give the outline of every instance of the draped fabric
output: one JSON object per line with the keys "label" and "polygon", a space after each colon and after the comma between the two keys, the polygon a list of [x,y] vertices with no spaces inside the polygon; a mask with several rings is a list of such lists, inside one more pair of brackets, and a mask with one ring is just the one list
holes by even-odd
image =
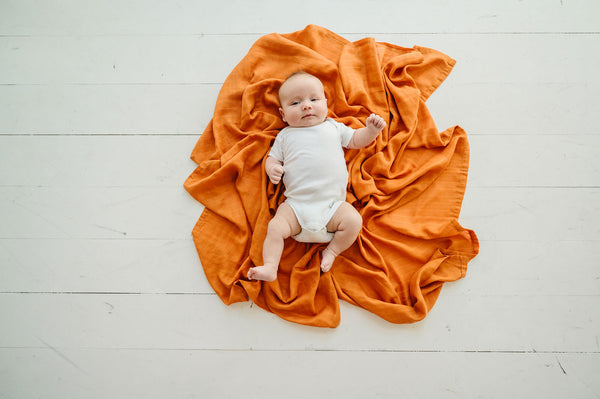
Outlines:
{"label": "draped fabric", "polygon": [[[409,323],[423,319],[436,301],[444,283],[465,277],[468,263],[479,251],[476,233],[459,225],[458,219],[467,180],[469,149],[466,132],[458,126],[439,132],[425,104],[427,99],[449,74],[456,62],[445,54],[423,47],[404,48],[369,38],[351,42],[322,27],[309,25],[304,30],[288,34],[270,34],[259,38],[229,75],[220,90],[212,119],[199,139],[190,157],[199,165],[184,184],[187,191],[205,207],[192,233],[197,250],[208,281],[225,304],[251,300],[257,305],[289,321],[313,326],[334,327],[340,323],[339,299],[368,310],[393,323]],[[320,272],[321,252],[327,244],[309,244],[286,240],[277,280],[273,282],[250,281],[245,277],[249,268],[262,263],[262,246],[269,221],[284,198],[284,187],[270,183],[264,169],[264,161],[276,135],[285,126],[279,115],[278,89],[285,78],[300,69],[317,76],[324,84],[329,110],[328,116],[354,128],[363,127],[368,114],[375,113],[385,118],[387,125],[374,143],[360,150],[346,150],[345,156],[349,172],[347,199],[363,216],[363,228],[355,243],[337,258],[330,272]]]}

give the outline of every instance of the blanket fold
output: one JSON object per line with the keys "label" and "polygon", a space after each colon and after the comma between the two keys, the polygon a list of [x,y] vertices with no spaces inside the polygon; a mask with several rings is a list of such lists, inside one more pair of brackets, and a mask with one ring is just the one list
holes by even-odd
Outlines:
{"label": "blanket fold", "polygon": [[[426,100],[446,78],[455,64],[454,60],[438,51],[421,47],[405,48],[367,38],[351,42],[321,27],[309,25],[304,30],[288,34],[269,34],[259,39],[226,79],[217,99],[213,117],[196,144],[190,157],[199,165],[184,184],[187,191],[205,207],[192,233],[207,280],[225,304],[249,300],[289,321],[313,326],[334,327],[340,323],[339,299],[364,308],[393,323],[409,323],[423,319],[437,300],[443,284],[465,277],[468,262],[478,253],[479,245],[475,232],[461,227],[458,220],[468,174],[469,148],[465,131],[457,126],[439,132],[425,104]],[[284,185],[271,185],[264,170],[264,161],[276,135],[285,125],[280,119],[277,91],[285,78],[300,69],[315,75],[323,82],[328,100],[329,116],[353,128],[362,128],[369,114],[376,113],[386,118],[387,126],[374,143],[360,150],[346,150],[346,159],[350,177],[346,198],[363,216],[363,229],[353,246],[338,256],[330,272],[321,274],[319,263],[324,244],[309,244],[286,240],[277,280],[273,282],[247,281],[248,268],[262,264],[262,246],[268,222],[283,199]]]}

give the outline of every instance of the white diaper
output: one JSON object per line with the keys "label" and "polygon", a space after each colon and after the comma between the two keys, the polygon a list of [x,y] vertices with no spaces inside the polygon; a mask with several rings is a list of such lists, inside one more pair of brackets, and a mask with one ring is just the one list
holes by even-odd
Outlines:
{"label": "white diaper", "polygon": [[293,237],[296,241],[310,243],[324,243],[332,240],[334,233],[327,231],[326,225],[339,207],[345,201],[316,201],[309,203],[301,203],[288,199],[287,202],[295,213],[301,227],[301,232]]}
{"label": "white diaper", "polygon": [[311,230],[303,228],[300,233],[292,237],[297,241],[301,242],[310,243],[325,243],[331,241],[333,238],[334,233],[329,232],[324,228],[317,230]]}

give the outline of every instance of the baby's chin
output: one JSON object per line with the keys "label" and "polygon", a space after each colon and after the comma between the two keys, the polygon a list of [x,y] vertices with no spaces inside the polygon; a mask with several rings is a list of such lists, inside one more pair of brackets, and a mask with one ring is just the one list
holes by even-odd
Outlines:
{"label": "baby's chin", "polygon": [[324,122],[325,120],[326,119],[312,118],[307,118],[291,124],[289,123],[288,122],[288,126],[293,127],[309,127],[316,126]]}

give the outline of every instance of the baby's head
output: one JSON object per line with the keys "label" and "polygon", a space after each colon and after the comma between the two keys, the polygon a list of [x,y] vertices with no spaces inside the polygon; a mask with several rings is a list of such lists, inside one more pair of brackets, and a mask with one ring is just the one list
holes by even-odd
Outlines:
{"label": "baby's head", "polygon": [[327,113],[327,101],[321,81],[314,76],[302,71],[295,73],[285,80],[279,90],[279,99],[281,107],[279,110],[283,121],[292,127],[306,127],[318,125],[326,119]]}

